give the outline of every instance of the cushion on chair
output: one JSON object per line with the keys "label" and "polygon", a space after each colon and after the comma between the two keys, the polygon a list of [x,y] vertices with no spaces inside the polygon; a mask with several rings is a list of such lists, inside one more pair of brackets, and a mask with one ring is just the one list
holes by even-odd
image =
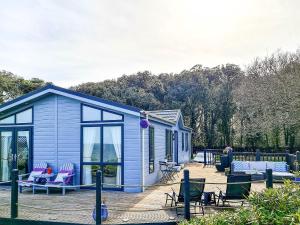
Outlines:
{"label": "cushion on chair", "polygon": [[70,174],[66,173],[58,173],[55,180],[54,181],[55,183],[59,183],[59,182],[63,183],[64,182],[64,178],[68,176]]}
{"label": "cushion on chair", "polygon": [[275,176],[288,177],[294,177],[294,174],[293,174],[289,172],[274,172],[272,173],[274,177]]}
{"label": "cushion on chair", "polygon": [[277,172],[287,172],[287,166],[286,162],[275,162],[274,161],[275,167],[274,171]]}
{"label": "cushion on chair", "polygon": [[275,171],[275,163],[277,162],[273,162],[267,161],[267,169],[273,169],[271,170]]}
{"label": "cushion on chair", "polygon": [[234,161],[232,162],[233,168],[233,172],[241,171],[245,171],[250,169],[249,166],[249,162],[247,161]]}
{"label": "cushion on chair", "polygon": [[44,172],[42,171],[32,171],[29,176],[28,179],[28,181],[33,182],[34,181],[34,177],[38,175],[40,175]]}
{"label": "cushion on chair", "polygon": [[252,161],[254,162],[250,162],[250,170],[262,171],[266,171],[267,165],[268,164],[264,161]]}

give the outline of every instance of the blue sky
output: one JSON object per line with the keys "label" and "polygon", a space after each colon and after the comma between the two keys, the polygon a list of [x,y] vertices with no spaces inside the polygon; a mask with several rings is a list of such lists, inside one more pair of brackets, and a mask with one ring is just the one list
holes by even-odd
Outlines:
{"label": "blue sky", "polygon": [[196,64],[201,64],[205,66],[213,66],[226,63],[235,63],[244,67],[257,56],[264,56],[280,49],[294,51],[300,46],[300,13],[300,1],[294,0],[242,0],[211,1],[191,0],[93,0],[86,1],[80,0],[25,0],[21,1],[13,0],[0,0],[0,70],[7,70],[27,78],[38,77],[64,87],[78,84],[82,82],[97,81],[119,77],[124,74],[131,74],[139,71],[148,70],[154,73],[171,72],[179,72]]}

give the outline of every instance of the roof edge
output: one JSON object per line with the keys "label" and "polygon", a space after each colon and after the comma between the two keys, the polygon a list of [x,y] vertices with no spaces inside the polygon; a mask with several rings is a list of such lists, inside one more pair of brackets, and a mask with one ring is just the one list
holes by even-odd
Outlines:
{"label": "roof edge", "polygon": [[[99,102],[105,104],[112,105],[116,107],[124,109],[135,112],[136,113],[140,113],[141,111],[142,110],[136,107],[127,105],[113,101],[94,96],[75,91],[68,89],[56,86],[52,84],[47,84],[47,85],[21,96],[18,97],[14,99],[4,103],[0,106],[0,112],[9,109],[9,107],[8,106],[13,104],[40,93],[45,91],[48,90],[52,90],[65,93],[71,95],[72,95],[94,101]],[[4,110],[2,109],[5,108]]]}

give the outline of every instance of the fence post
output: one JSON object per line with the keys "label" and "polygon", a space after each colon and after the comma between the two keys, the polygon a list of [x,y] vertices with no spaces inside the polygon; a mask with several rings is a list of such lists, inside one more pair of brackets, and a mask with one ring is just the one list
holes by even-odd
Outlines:
{"label": "fence post", "polygon": [[266,188],[273,188],[273,180],[272,169],[267,169],[266,172],[266,180],[267,178],[266,183]]}
{"label": "fence post", "polygon": [[206,166],[207,162],[207,153],[206,155],[207,152],[205,148],[204,150],[204,166]]}
{"label": "fence post", "polygon": [[286,150],[285,157],[286,155],[286,161],[288,165],[290,164],[289,157],[289,150]]}
{"label": "fence post", "polygon": [[300,162],[300,152],[298,151],[296,151],[296,159],[298,163],[298,170],[300,170],[299,164]]}
{"label": "fence post", "polygon": [[256,149],[256,161],[260,161],[260,150],[258,149]]}
{"label": "fence post", "polygon": [[184,170],[184,217],[186,220],[190,220],[190,189],[189,174],[189,170]]}
{"label": "fence post", "polygon": [[102,175],[100,170],[99,169],[96,173],[96,225],[100,225],[101,223],[101,218],[102,214],[101,209],[102,203],[101,199],[102,183]]}
{"label": "fence post", "polygon": [[228,152],[228,157],[229,167],[231,167],[231,164],[233,160],[233,152],[234,151],[230,150]]}
{"label": "fence post", "polygon": [[18,217],[18,181],[17,183],[18,175],[18,169],[13,169],[11,175],[11,180],[12,178],[11,185],[11,219],[14,219]]}

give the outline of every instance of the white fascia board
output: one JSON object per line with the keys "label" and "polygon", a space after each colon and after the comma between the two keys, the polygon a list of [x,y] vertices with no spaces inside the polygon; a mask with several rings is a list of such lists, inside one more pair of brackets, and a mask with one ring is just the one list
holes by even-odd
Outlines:
{"label": "white fascia board", "polygon": [[1,112],[14,107],[18,105],[34,99],[42,96],[46,94],[51,93],[63,96],[70,98],[75,99],[79,101],[88,103],[102,107],[109,109],[116,110],[114,111],[122,112],[127,114],[136,116],[140,116],[140,113],[118,107],[108,104],[103,103],[98,101],[96,101],[82,97],[74,95],[60,91],[52,89],[47,89],[45,90],[30,96],[24,99],[22,99],[18,101],[8,105],[0,109],[0,113]]}

